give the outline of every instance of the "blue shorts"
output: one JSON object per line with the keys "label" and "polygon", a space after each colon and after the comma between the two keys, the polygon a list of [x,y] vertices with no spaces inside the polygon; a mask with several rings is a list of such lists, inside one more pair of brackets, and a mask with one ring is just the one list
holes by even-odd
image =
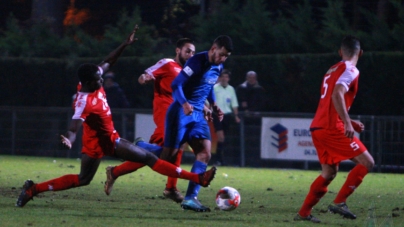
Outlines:
{"label": "blue shorts", "polygon": [[210,130],[206,120],[204,118],[203,112],[194,110],[194,112],[190,116],[185,115],[182,107],[179,103],[175,102],[169,107],[167,112],[165,124],[165,130],[164,147],[174,148],[178,148],[186,142],[190,142],[192,138],[203,139],[211,140]]}

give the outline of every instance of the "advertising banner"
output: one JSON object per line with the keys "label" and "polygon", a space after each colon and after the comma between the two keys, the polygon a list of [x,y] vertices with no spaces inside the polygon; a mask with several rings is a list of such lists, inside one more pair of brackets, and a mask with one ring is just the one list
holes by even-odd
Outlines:
{"label": "advertising banner", "polygon": [[[309,161],[318,161],[316,150],[312,141],[310,129],[309,130],[312,119],[310,118],[281,118],[266,117],[262,118],[261,137],[261,158],[266,159],[300,160]],[[355,133],[356,137],[360,138],[359,133]]]}
{"label": "advertising banner", "polygon": [[156,126],[153,120],[153,115],[151,114],[136,114],[135,131],[135,138],[140,137],[141,137],[147,142],[148,142],[156,127]]}
{"label": "advertising banner", "polygon": [[274,118],[268,117],[262,118],[261,137],[261,159],[275,159],[298,160],[318,160],[315,148],[314,147],[309,129],[312,119],[296,118]]}

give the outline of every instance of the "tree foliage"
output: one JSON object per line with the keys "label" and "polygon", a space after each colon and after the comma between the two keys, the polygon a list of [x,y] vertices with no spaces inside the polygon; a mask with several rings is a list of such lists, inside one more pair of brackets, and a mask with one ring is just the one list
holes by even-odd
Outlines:
{"label": "tree foliage", "polygon": [[360,29],[356,29],[344,9],[344,1],[334,0],[327,0],[325,6],[320,9],[320,13],[316,12],[309,0],[305,0],[289,8],[271,12],[266,9],[265,1],[259,0],[252,0],[240,5],[239,0],[231,0],[222,4],[220,10],[207,16],[196,15],[193,19],[193,32],[198,39],[204,42],[204,48],[212,41],[214,37],[220,34],[227,34],[231,36],[235,44],[234,54],[265,54],[288,53],[326,53],[336,50],[338,44],[344,35],[351,34],[358,36],[368,51],[390,51],[404,50],[401,40],[404,34],[404,7],[399,1],[393,0],[389,1],[393,11],[397,11],[398,18],[391,27],[386,21],[378,18],[376,14],[368,9],[363,8],[358,11],[363,23]]}
{"label": "tree foliage", "polygon": [[[335,0],[327,0],[319,5],[314,6],[312,0],[302,0],[292,5],[270,9],[266,0],[251,0],[247,1],[233,0],[222,1],[211,13],[203,14],[197,13],[195,1],[185,0],[171,0],[161,23],[167,27],[163,29],[143,23],[138,8],[132,12],[122,11],[121,16],[117,22],[106,26],[102,37],[95,37],[88,34],[78,26],[70,26],[66,28],[62,37],[55,35],[45,22],[22,26],[14,16],[10,15],[7,24],[7,28],[0,32],[0,56],[29,57],[53,57],[57,58],[72,57],[102,57],[122,42],[135,24],[139,24],[141,29],[137,32],[138,43],[123,53],[128,56],[158,57],[173,53],[173,43],[178,38],[186,36],[192,38],[196,41],[198,51],[209,48],[212,41],[219,35],[229,35],[233,40],[235,49],[233,54],[242,55],[274,54],[285,53],[328,53],[334,51],[342,37],[347,34],[352,34],[361,38],[365,51],[404,51],[404,44],[401,40],[404,35],[404,7],[400,0],[388,0],[389,13],[393,14],[388,21],[369,9],[361,8],[355,10],[355,18],[360,18],[360,27],[354,20],[352,14],[347,13],[345,1]],[[190,17],[191,12],[196,15]]]}
{"label": "tree foliage", "polygon": [[60,37],[52,32],[48,27],[47,22],[35,23],[23,29],[13,15],[10,15],[7,24],[7,29],[0,34],[0,52],[3,56],[24,57],[51,57],[55,58],[76,57],[103,57],[125,40],[136,24],[141,27],[136,34],[138,38],[137,44],[123,53],[123,55],[130,56],[136,55],[149,56],[153,54],[158,46],[164,39],[151,37],[158,32],[154,26],[143,25],[140,16],[140,9],[135,9],[132,13],[128,13],[125,9],[121,14],[121,18],[115,24],[107,25],[103,37],[94,37],[88,34],[78,26],[67,26],[64,36]]}

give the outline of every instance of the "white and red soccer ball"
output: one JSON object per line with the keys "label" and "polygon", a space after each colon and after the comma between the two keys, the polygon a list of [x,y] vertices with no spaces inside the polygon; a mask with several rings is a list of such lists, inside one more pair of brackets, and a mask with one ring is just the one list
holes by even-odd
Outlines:
{"label": "white and red soccer ball", "polygon": [[222,188],[217,192],[216,198],[216,202],[217,206],[220,210],[227,211],[231,211],[237,208],[241,202],[241,198],[239,192],[234,188],[227,186]]}

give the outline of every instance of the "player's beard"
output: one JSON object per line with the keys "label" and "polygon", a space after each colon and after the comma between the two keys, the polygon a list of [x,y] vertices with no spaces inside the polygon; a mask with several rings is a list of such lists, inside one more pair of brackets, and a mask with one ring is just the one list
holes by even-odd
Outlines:
{"label": "player's beard", "polygon": [[184,66],[187,60],[180,55],[179,57],[179,61],[182,66]]}
{"label": "player's beard", "polygon": [[216,62],[216,57],[217,59],[218,54],[219,53],[215,52],[214,53],[211,57],[210,62],[216,65],[220,64]]}

